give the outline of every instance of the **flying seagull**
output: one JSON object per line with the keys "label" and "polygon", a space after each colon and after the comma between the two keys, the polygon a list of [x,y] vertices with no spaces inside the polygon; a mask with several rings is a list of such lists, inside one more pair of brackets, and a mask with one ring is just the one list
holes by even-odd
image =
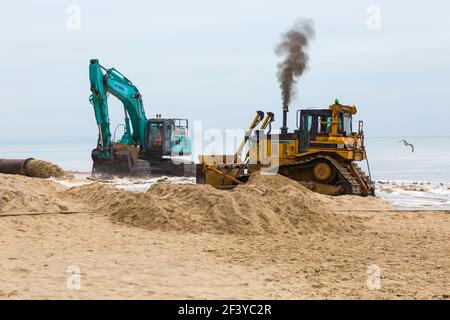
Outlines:
{"label": "flying seagull", "polygon": [[407,142],[407,141],[403,139],[404,140],[400,140],[399,143],[403,143],[406,147],[407,146],[411,147],[411,151],[414,152],[414,145],[410,143]]}

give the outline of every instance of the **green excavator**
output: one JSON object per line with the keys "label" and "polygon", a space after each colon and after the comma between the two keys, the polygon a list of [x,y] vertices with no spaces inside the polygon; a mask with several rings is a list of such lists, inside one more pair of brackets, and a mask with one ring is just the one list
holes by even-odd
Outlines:
{"label": "green excavator", "polygon": [[[89,72],[91,91],[90,102],[93,106],[99,132],[97,146],[92,152],[93,168],[92,175],[139,176],[157,174],[180,176],[195,176],[195,163],[184,160],[178,157],[192,154],[192,145],[188,133],[188,120],[177,118],[163,118],[158,113],[155,118],[147,119],[144,108],[141,94],[135,85],[115,68],[107,69],[100,65],[97,59],[90,60]],[[108,92],[122,102],[125,116],[123,127],[124,131],[120,139],[115,142],[115,131],[112,138],[108,108]]]}

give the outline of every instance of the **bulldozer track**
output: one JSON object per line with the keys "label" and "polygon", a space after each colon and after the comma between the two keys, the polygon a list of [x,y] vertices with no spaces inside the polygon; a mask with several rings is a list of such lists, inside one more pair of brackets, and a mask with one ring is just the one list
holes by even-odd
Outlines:
{"label": "bulldozer track", "polygon": [[336,168],[338,172],[338,174],[342,175],[345,179],[351,186],[352,190],[352,194],[355,194],[360,195],[361,193],[361,185],[353,175],[350,170],[349,167],[329,156],[324,156],[324,158],[331,162]]}
{"label": "bulldozer track", "polygon": [[[289,170],[297,169],[298,170],[311,167],[320,160],[326,160],[335,168],[338,176],[336,179],[336,183],[344,181],[351,190],[346,190],[346,193],[356,195],[368,195],[373,193],[373,183],[369,177],[365,174],[361,168],[354,163],[349,163],[343,162],[331,156],[322,154],[317,155],[312,155],[291,164],[280,165],[279,168],[281,171],[285,168]],[[361,182],[358,181],[358,177],[352,172],[352,168],[354,169],[357,175],[359,175]]]}

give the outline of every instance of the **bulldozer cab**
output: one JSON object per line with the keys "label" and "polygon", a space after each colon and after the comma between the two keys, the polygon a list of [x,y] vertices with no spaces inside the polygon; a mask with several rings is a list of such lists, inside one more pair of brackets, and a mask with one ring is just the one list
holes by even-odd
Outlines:
{"label": "bulldozer cab", "polygon": [[331,110],[297,110],[297,127],[299,134],[299,153],[307,152],[311,141],[316,139],[317,135],[328,136],[331,132],[332,114]]}
{"label": "bulldozer cab", "polygon": [[309,135],[310,140],[312,140],[318,135],[323,135],[325,136],[331,134],[332,122],[332,114],[331,110],[297,110],[300,112],[300,116],[298,118],[297,127],[300,131]]}
{"label": "bulldozer cab", "polygon": [[320,136],[324,137],[333,136],[337,136],[350,137],[354,134],[352,128],[352,113],[347,110],[335,110],[330,107],[330,109],[324,109],[310,110],[306,109],[297,111],[297,127],[303,135],[308,135],[310,140],[315,140],[316,137]]}
{"label": "bulldozer cab", "polygon": [[172,119],[154,118],[147,121],[147,134],[146,138],[147,154],[152,157],[187,155],[191,154],[191,146],[190,139],[187,135],[188,125],[187,119]]}

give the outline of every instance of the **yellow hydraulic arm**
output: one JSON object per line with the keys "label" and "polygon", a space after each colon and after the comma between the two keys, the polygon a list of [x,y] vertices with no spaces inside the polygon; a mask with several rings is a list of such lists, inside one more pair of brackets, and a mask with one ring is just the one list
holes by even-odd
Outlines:
{"label": "yellow hydraulic arm", "polygon": [[[222,183],[221,184],[223,185],[227,177],[240,184],[240,181],[239,181],[233,177],[229,176],[233,168],[233,164],[237,163],[237,160],[240,156],[245,145],[250,138],[252,133],[254,129],[264,118],[264,112],[262,111],[257,111],[257,113],[253,119],[245,135],[243,140],[233,156],[233,160],[230,166],[226,172],[226,173],[216,170],[212,169],[218,173],[223,175]],[[239,172],[241,169],[237,171]]]}
{"label": "yellow hydraulic arm", "polygon": [[266,116],[260,128],[260,130],[262,130],[266,129],[269,124],[274,121],[274,114],[271,112],[267,112]]}
{"label": "yellow hydraulic arm", "polygon": [[[258,129],[264,131],[270,123],[271,124],[274,120],[274,114],[271,112],[267,112],[266,116],[263,121],[260,128]],[[248,150],[246,154],[244,162],[245,162],[248,160],[250,152],[250,150]]]}
{"label": "yellow hydraulic arm", "polygon": [[251,136],[253,130],[264,118],[264,112],[262,111],[257,111],[257,113],[251,123],[248,130],[247,130],[243,140],[238,148],[235,153],[233,158],[233,162],[231,163],[236,163],[238,157],[240,156],[245,145]]}

